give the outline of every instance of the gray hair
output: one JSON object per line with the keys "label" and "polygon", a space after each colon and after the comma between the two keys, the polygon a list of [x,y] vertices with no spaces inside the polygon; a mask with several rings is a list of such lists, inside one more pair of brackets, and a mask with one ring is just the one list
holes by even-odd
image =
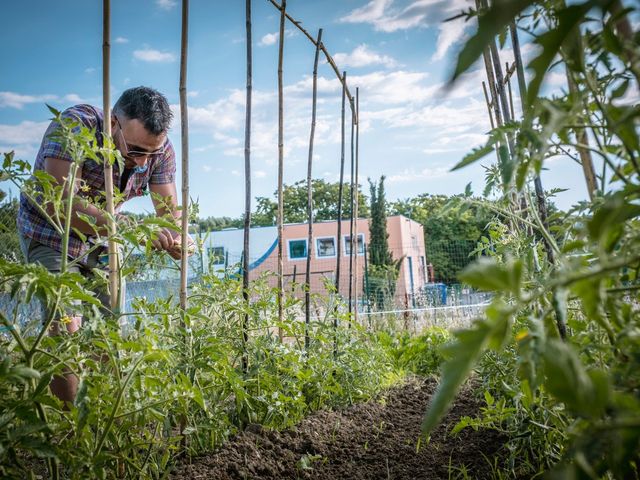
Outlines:
{"label": "gray hair", "polygon": [[136,119],[143,123],[146,130],[153,135],[158,135],[166,133],[170,126],[173,115],[168,103],[166,97],[157,91],[148,87],[140,86],[125,90],[114,106],[113,113],[117,115],[123,115],[129,119]]}

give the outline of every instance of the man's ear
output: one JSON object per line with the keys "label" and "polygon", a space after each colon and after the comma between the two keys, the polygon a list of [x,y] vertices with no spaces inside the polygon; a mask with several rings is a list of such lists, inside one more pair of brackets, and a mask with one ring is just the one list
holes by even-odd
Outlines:
{"label": "man's ear", "polygon": [[115,115],[111,114],[110,118],[111,122],[111,132],[113,132],[117,124]]}

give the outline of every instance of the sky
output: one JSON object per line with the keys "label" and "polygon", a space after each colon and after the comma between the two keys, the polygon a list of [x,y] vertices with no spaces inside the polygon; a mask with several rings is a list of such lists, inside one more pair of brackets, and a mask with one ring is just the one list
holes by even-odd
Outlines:
{"label": "sky", "polygon": [[[427,194],[461,194],[469,182],[478,195],[484,188],[484,166],[494,161],[494,157],[459,171],[449,171],[465,154],[483,143],[490,128],[481,82],[485,79],[483,66],[478,62],[452,89],[445,88],[459,49],[474,29],[471,21],[442,21],[472,6],[465,0],[288,0],[286,10],[314,36],[323,27],[323,43],[347,77],[351,92],[360,91],[359,182],[368,193],[367,178],[386,176],[387,201]],[[3,27],[0,31],[0,152],[15,151],[18,158],[33,162],[50,117],[46,102],[60,110],[81,102],[102,107],[102,2],[81,0],[1,2]],[[199,203],[200,216],[240,216],[244,210],[244,135],[246,67],[245,2],[240,0],[191,0],[187,82],[189,123],[190,195]],[[176,149],[180,190],[180,157],[179,86],[181,3],[175,0],[112,0],[111,97],[114,102],[125,89],[144,84],[165,93],[176,115],[169,136]],[[253,196],[272,196],[277,187],[278,143],[277,74],[279,11],[266,0],[253,0],[253,122],[251,151]],[[306,178],[311,112],[312,75],[315,47],[289,22],[284,37],[284,181],[289,184]],[[318,106],[314,148],[313,177],[333,182],[339,180],[341,87],[330,65],[322,59],[318,73]],[[580,166],[565,156],[551,159],[541,177],[545,189],[566,188],[554,201],[563,209],[587,197]],[[128,201],[126,210],[140,212],[153,210],[149,198]],[[564,88],[562,75],[551,75],[546,89]],[[502,62],[513,60],[508,42],[503,51]],[[534,50],[524,42],[525,58]],[[345,179],[349,178],[348,142]]]}

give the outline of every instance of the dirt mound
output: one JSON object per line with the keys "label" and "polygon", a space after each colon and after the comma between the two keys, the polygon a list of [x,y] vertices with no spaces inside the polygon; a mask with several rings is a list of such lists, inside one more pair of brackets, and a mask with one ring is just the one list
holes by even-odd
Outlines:
{"label": "dirt mound", "polygon": [[430,443],[417,448],[421,422],[428,402],[437,384],[433,380],[416,379],[391,390],[378,400],[352,406],[340,411],[321,411],[310,416],[294,428],[280,432],[263,430],[259,425],[254,425],[230,440],[218,451],[177,466],[172,475],[174,479],[422,479],[455,478],[455,469],[450,476],[450,466],[456,469],[466,468],[470,478],[489,478],[491,469],[484,455],[492,461],[502,447],[503,439],[495,432],[466,430],[453,438],[447,433],[461,416],[477,414],[480,405],[472,396],[468,388],[461,393],[444,421],[432,435]]}

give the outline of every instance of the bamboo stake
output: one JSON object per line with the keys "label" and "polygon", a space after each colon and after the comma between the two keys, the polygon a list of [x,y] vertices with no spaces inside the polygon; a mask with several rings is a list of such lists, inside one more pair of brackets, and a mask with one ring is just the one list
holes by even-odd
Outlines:
{"label": "bamboo stake", "polygon": [[351,129],[350,156],[351,160],[350,183],[350,244],[349,269],[349,287],[348,291],[349,309],[349,327],[351,326],[353,307],[353,274],[354,252],[354,192],[355,168],[354,145],[354,136],[355,112],[352,116]]}
{"label": "bamboo stake", "polygon": [[[345,70],[343,73],[341,113],[341,145],[340,168],[337,214],[337,247],[336,274],[335,285],[337,298],[341,298],[340,291],[340,279],[342,255],[342,207],[344,179],[345,147],[345,114],[346,84],[347,74]],[[336,302],[333,325],[334,331],[334,356],[337,356],[337,339],[338,317],[338,303]]]}
{"label": "bamboo stake", "polygon": [[[527,89],[517,30],[515,20],[510,23],[510,29],[513,51],[514,49],[514,63],[517,76],[523,115],[526,110],[526,103]],[[548,229],[547,210],[546,201],[540,175],[536,173],[534,177],[534,187],[538,212],[541,221],[544,227]],[[543,243],[548,261],[552,266],[555,262],[555,255],[552,247],[546,238],[543,237]]]}
{"label": "bamboo stake", "polygon": [[344,175],[345,151],[345,100],[346,94],[344,85],[346,81],[347,74],[346,70],[343,74],[344,81],[342,91],[341,125],[341,145],[340,168],[337,214],[337,250],[336,273],[336,278],[335,285],[337,294],[340,295],[340,281],[341,253],[342,241],[341,237],[342,233],[342,205],[343,197]]}
{"label": "bamboo stake", "polygon": [[492,131],[495,128],[492,111],[491,110],[491,103],[488,96],[486,84],[483,80],[482,85],[485,99],[488,111],[490,122],[491,127]]}
{"label": "bamboo stake", "polygon": [[316,121],[317,95],[317,73],[320,48],[323,31],[321,27],[318,32],[314,61],[312,95],[312,116],[309,145],[307,176],[307,204],[308,226],[308,236],[305,281],[305,350],[308,350],[310,341],[309,336],[310,314],[310,295],[311,285],[310,283],[311,257],[313,250],[313,207],[312,174],[313,150]]}
{"label": "bamboo stake", "polygon": [[[323,44],[319,47],[324,54],[327,61],[334,71],[337,78],[341,81],[347,97],[349,101],[352,113],[355,115],[354,99],[349,90],[346,81],[346,77],[344,78],[340,76],[340,72],[334,60]],[[275,0],[269,0],[271,4],[272,4],[285,15],[287,19],[303,33],[307,38],[310,41],[317,46],[316,41],[302,26],[300,22],[292,18],[289,14],[285,12],[286,6],[286,0],[283,0],[282,5],[278,4]]]}
{"label": "bamboo stake", "polygon": [[277,288],[278,326],[279,337],[282,342],[283,302],[283,223],[284,219],[283,190],[283,160],[284,148],[283,127],[284,123],[283,110],[283,59],[286,6],[286,0],[282,1],[280,22],[279,37],[278,72],[278,188],[278,206],[277,221],[278,243],[278,283]]}
{"label": "bamboo stake", "polygon": [[505,64],[505,68],[507,73],[506,77],[506,81],[508,88],[508,94],[510,110],[511,119],[515,119],[515,115],[513,98],[511,84],[511,78],[512,70],[509,69],[509,64],[507,61]]}
{"label": "bamboo stake", "polygon": [[180,306],[182,310],[186,310],[187,306],[188,251],[188,246],[187,242],[188,234],[189,206],[189,173],[188,169],[189,165],[188,118],[188,111],[186,90],[187,74],[188,30],[189,0],[182,0],[181,51],[179,91],[181,115],[181,122],[182,178],[182,201],[181,224],[181,249],[182,253],[181,260],[180,294]]}
{"label": "bamboo stake", "polygon": [[251,0],[246,0],[246,62],[247,66],[246,75],[246,104],[245,127],[245,146],[244,150],[245,164],[245,203],[244,226],[243,257],[243,299],[247,307],[243,317],[242,339],[243,343],[243,354],[242,363],[243,373],[246,375],[248,371],[248,358],[246,347],[248,342],[249,306],[249,267],[250,245],[251,211],[251,167],[250,156],[252,93],[252,34],[251,11]]}
{"label": "bamboo stake", "polygon": [[[104,172],[106,205],[107,213],[108,250],[109,266],[109,293],[110,305],[112,312],[119,313],[120,295],[118,265],[119,261],[117,245],[114,239],[116,232],[113,186],[113,168],[111,162],[111,150],[109,149],[105,155]],[[105,138],[111,140],[111,111],[110,88],[110,17],[111,13],[110,0],[103,0],[103,125]]]}
{"label": "bamboo stake", "polygon": [[[354,201],[355,205],[354,207],[355,241],[356,250],[354,257],[354,295],[355,303],[354,320],[357,326],[358,322],[358,287],[359,283],[358,266],[358,226],[359,186],[358,180],[359,164],[359,121],[355,127],[356,131],[355,136],[355,177],[354,186],[355,184]],[[359,88],[356,86],[356,98],[355,102],[356,106],[356,117],[359,118]]]}
{"label": "bamboo stake", "polygon": [[[590,200],[593,201],[597,190],[597,183],[590,148],[590,143],[586,131],[586,127],[573,128],[576,139],[577,149],[579,154],[584,175]],[[578,88],[574,80],[567,67],[566,72],[567,80],[570,94],[574,97],[579,96]],[[580,121],[584,122],[582,115]]]}

